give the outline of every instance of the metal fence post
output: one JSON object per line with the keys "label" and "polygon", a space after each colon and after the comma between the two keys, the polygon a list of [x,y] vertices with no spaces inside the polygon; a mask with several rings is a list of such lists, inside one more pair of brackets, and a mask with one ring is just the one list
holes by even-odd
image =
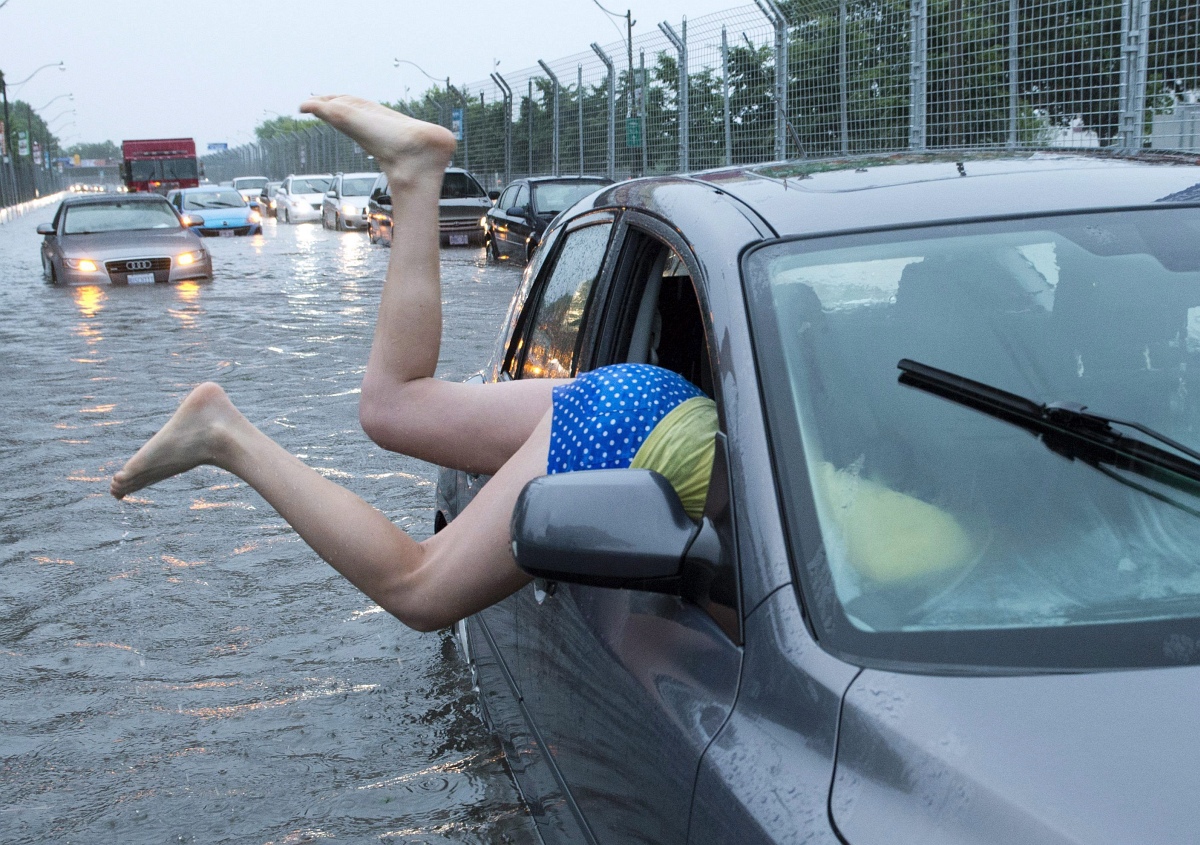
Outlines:
{"label": "metal fence post", "polygon": [[910,0],[911,35],[910,88],[910,119],[909,148],[915,150],[924,150],[926,146],[927,64],[927,37],[928,25],[926,0]]}
{"label": "metal fence post", "polygon": [[641,168],[640,175],[645,175],[648,170],[648,148],[649,144],[648,115],[645,93],[646,74],[645,61],[645,50],[639,50],[639,72],[641,83],[641,109],[640,118],[642,134],[641,157]]}
{"label": "metal fence post", "polygon": [[527,147],[528,158],[527,175],[533,176],[533,161],[534,157],[533,152],[534,139],[533,124],[534,106],[532,77],[528,81],[528,87],[527,100],[529,105],[527,135],[528,140]]}
{"label": "metal fence post", "polygon": [[511,180],[512,162],[512,108],[513,104],[512,89],[499,73],[493,72],[490,76],[502,93],[503,103],[504,131],[504,158],[505,182],[506,186]]}
{"label": "metal fence post", "polygon": [[1140,148],[1143,142],[1144,130],[1149,39],[1149,12],[1150,0],[1123,0],[1122,11],[1121,54],[1119,96],[1121,110],[1117,143],[1124,148]]}
{"label": "metal fence post", "polygon": [[848,13],[846,0],[841,0],[839,7],[839,115],[841,143],[841,150],[843,154],[848,154],[850,150],[849,139],[848,99]]}
{"label": "metal fence post", "polygon": [[608,73],[608,115],[607,138],[607,164],[606,171],[608,178],[615,179],[615,71],[612,61],[597,43],[593,42],[590,46],[605,65]]}
{"label": "metal fence post", "polygon": [[1019,17],[1018,0],[1009,0],[1008,29],[1008,67],[1009,129],[1007,146],[1011,149],[1016,148],[1019,140],[1018,109],[1019,82],[1018,78],[1019,66],[1018,40],[1019,34]]}
{"label": "metal fence post", "polygon": [[585,166],[584,163],[584,110],[583,87],[583,73],[582,64],[577,65],[577,96],[579,147],[578,153],[579,157],[578,169],[580,176],[584,175]]}
{"label": "metal fence post", "polygon": [[552,117],[552,148],[551,153],[552,175],[556,177],[560,175],[560,115],[559,102],[561,86],[557,77],[545,62],[539,59],[538,63],[549,78],[553,86]]}
{"label": "metal fence post", "polygon": [[725,165],[732,165],[732,128],[729,77],[729,59],[726,27],[722,26],[721,34],[722,80],[723,102],[723,120],[725,151]]}
{"label": "metal fence post", "polygon": [[663,22],[658,25],[660,29],[676,49],[679,57],[678,75],[679,75],[677,104],[678,116],[678,170],[685,172],[689,170],[689,137],[688,133],[689,123],[688,84],[686,31],[686,16],[682,22],[682,36],[676,33],[669,23]]}
{"label": "metal fence post", "polygon": [[788,23],[786,17],[773,0],[754,0],[757,6],[771,24],[775,32],[775,91],[776,111],[774,157],[778,160],[786,159],[786,140],[789,63],[788,38]]}

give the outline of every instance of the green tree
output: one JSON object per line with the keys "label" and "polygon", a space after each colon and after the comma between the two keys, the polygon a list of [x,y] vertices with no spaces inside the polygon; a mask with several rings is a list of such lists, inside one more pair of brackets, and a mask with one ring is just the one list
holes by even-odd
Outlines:
{"label": "green tree", "polygon": [[254,130],[256,136],[260,142],[270,140],[280,136],[300,132],[317,126],[320,122],[314,119],[298,118],[283,115],[261,122]]}
{"label": "green tree", "polygon": [[120,148],[112,141],[107,140],[99,142],[81,142],[73,144],[64,151],[65,155],[70,156],[79,155],[81,159],[106,159],[114,161],[120,160],[121,156]]}

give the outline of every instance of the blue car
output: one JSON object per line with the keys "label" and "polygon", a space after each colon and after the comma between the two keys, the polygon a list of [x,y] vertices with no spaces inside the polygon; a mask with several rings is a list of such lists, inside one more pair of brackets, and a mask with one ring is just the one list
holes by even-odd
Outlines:
{"label": "blue car", "polygon": [[230,187],[210,186],[172,190],[167,196],[169,201],[181,214],[194,218],[198,218],[203,221],[190,227],[203,236],[221,236],[256,235],[262,233],[261,214],[251,207],[242,194]]}

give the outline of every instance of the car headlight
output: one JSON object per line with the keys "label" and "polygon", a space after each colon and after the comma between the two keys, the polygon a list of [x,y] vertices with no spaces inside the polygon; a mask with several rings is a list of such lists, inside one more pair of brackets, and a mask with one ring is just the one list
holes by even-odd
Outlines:
{"label": "car headlight", "polygon": [[480,227],[486,229],[487,227],[487,219],[486,215],[480,218]]}
{"label": "car headlight", "polygon": [[274,209],[277,208],[277,201],[274,199],[270,199],[269,204],[270,208]]}
{"label": "car headlight", "polygon": [[68,258],[64,260],[68,267],[83,272],[97,272],[98,268],[97,264],[93,261],[89,259],[70,259]]}
{"label": "car headlight", "polygon": [[251,210],[248,216],[249,223],[259,223],[261,220],[261,216],[259,212],[255,210]]}
{"label": "car headlight", "polygon": [[195,263],[198,258],[197,252],[186,252],[178,255],[175,262],[180,266],[187,266]]}
{"label": "car headlight", "polygon": [[351,215],[358,214],[359,210],[354,206],[350,204],[343,204],[341,208],[342,213],[347,215]]}

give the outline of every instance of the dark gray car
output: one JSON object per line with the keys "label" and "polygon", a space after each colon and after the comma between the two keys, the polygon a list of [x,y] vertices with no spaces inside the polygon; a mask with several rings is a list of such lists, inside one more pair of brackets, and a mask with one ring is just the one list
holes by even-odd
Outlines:
{"label": "dark gray car", "polygon": [[111,283],[146,284],[212,279],[211,255],[191,226],[204,224],[202,218],[183,217],[159,194],[105,194],[66,197],[60,204],[51,223],[40,224],[36,229],[43,238],[41,249],[43,273],[51,283],[84,284]]}
{"label": "dark gray car", "polygon": [[512,259],[528,262],[547,227],[559,213],[574,205],[582,198],[613,182],[607,178],[587,176],[535,177],[516,180],[505,187],[494,207],[488,210],[484,219],[484,240],[490,257],[495,260]]}
{"label": "dark gray car", "polygon": [[[618,361],[648,361],[682,373],[717,401],[721,427],[705,517],[698,525],[681,518],[674,494],[646,470],[593,471],[539,478],[526,488],[513,519],[516,560],[536,581],[458,627],[487,712],[546,842],[1009,844],[1194,842],[1198,819],[1192,784],[1200,737],[1192,724],[1200,681],[1200,425],[1200,275],[1200,167],[1179,162],[1048,155],[783,165],[623,182],[574,207],[550,228],[516,295],[486,380],[570,374]],[[438,488],[438,526],[458,516],[485,479],[443,471]]]}

